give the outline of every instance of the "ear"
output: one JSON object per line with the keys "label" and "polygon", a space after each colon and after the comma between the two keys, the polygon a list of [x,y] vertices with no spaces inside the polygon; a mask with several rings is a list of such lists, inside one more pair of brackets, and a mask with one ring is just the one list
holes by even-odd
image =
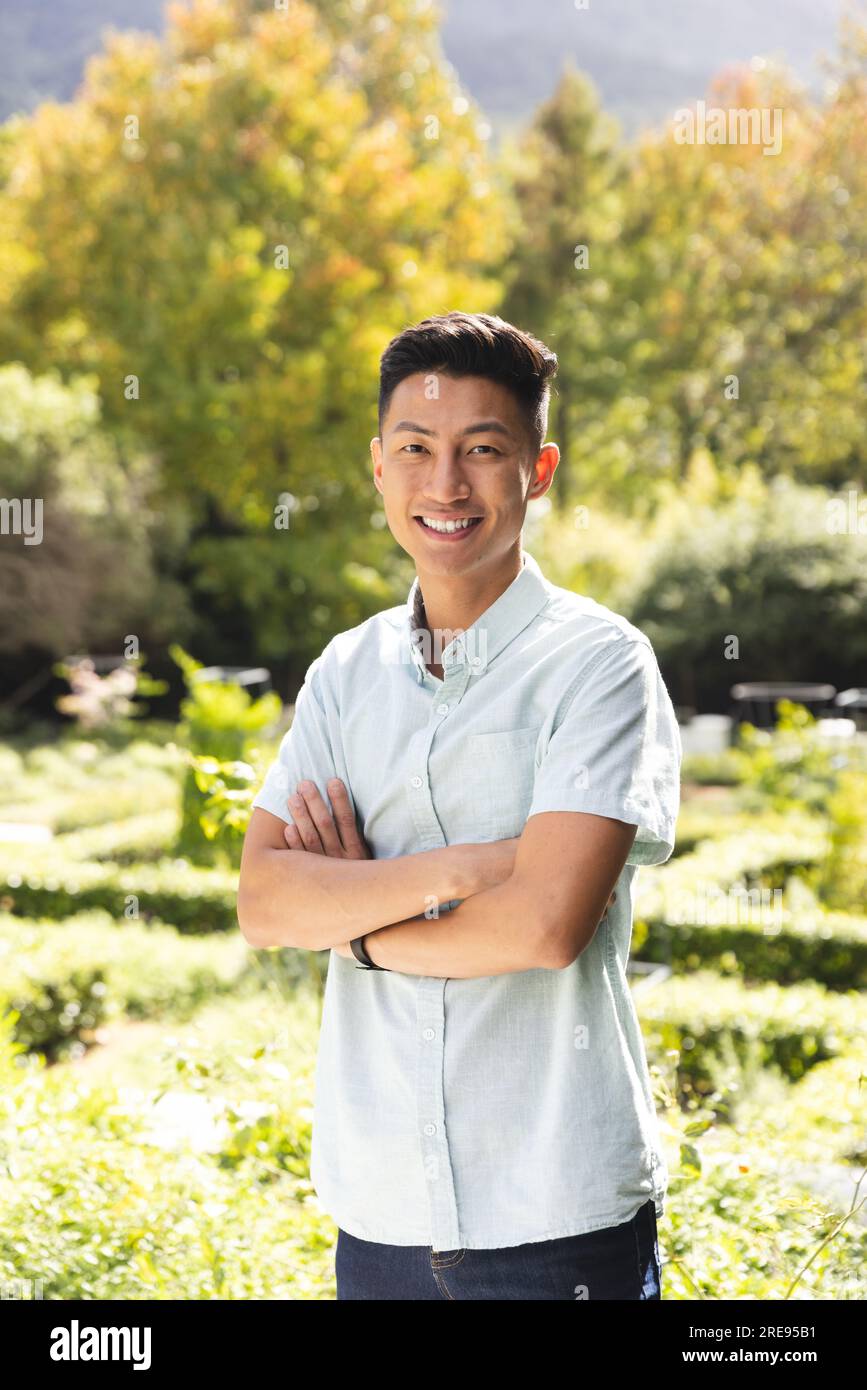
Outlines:
{"label": "ear", "polygon": [[543,446],[534,465],[534,480],[531,486],[528,496],[533,499],[544,495],[550,487],[560,459],[560,452],[558,446],[554,443],[548,443]]}
{"label": "ear", "polygon": [[370,450],[373,463],[373,476],[374,484],[379,492],[383,493],[382,480],[382,442],[380,437],[376,436],[370,442]]}

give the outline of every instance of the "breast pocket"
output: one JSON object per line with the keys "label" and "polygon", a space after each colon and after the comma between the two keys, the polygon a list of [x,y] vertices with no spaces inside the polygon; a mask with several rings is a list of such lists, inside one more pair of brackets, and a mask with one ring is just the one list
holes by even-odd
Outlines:
{"label": "breast pocket", "polygon": [[471,735],[468,741],[468,756],[464,765],[464,783],[468,804],[468,818],[480,841],[494,840],[516,836],[522,832],[532,799],[536,767],[535,750],[540,730],[528,727],[514,730]]}

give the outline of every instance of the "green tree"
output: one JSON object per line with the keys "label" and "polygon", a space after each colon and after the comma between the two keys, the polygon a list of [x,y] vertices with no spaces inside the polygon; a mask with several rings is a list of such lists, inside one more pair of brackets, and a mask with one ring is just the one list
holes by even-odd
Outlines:
{"label": "green tree", "polygon": [[682,484],[665,488],[665,500],[630,558],[630,572],[613,595],[613,604],[648,634],[681,702],[703,709],[726,708],[730,686],[747,680],[815,680],[852,684],[852,673],[867,669],[867,533],[829,530],[828,494],[822,487],[800,485],[782,475],[766,483],[755,466],[747,467],[733,492],[714,477],[693,466]]}
{"label": "green tree", "polygon": [[79,377],[66,386],[54,372],[33,377],[21,363],[0,367],[0,474],[6,503],[30,504],[29,540],[23,529],[5,534],[0,552],[0,654],[17,659],[27,653],[61,657],[79,650],[110,650],[121,654],[125,636],[135,633],[143,645],[164,641],[190,624],[190,614],[182,589],[163,573],[176,565],[185,539],[185,523],[180,509],[164,519],[157,516],[154,505],[159,481],[155,460],[131,442],[111,437],[103,427],[94,380]]}
{"label": "green tree", "polygon": [[507,288],[502,316],[529,327],[557,351],[561,367],[553,389],[549,432],[562,449],[556,498],[564,504],[579,499],[581,485],[572,433],[577,408],[583,408],[583,381],[573,366],[604,347],[597,295],[611,245],[620,234],[626,157],[618,146],[616,124],[600,110],[593,84],[569,65],[551,99],[542,105],[524,138],[505,152],[504,165],[509,171],[514,203],[513,224],[514,244],[503,272]]}
{"label": "green tree", "polygon": [[[560,354],[559,402],[554,423],[564,447],[570,498],[594,496],[647,513],[656,505],[658,481],[684,478],[694,454],[709,451],[721,471],[731,476],[753,461],[768,478],[780,473],[838,488],[863,480],[867,471],[867,361],[862,350],[867,333],[867,162],[863,157],[867,110],[867,38],[854,26],[845,31],[836,86],[825,104],[814,104],[782,71],[732,71],[721,74],[707,96],[710,105],[782,112],[782,148],[767,156],[761,143],[679,144],[672,128],[644,136],[630,152],[624,179],[581,97],[561,98],[562,120],[552,125],[550,107],[542,108],[527,141],[529,151],[542,149],[520,181],[519,242],[537,262],[528,272],[522,264],[507,307],[532,308],[532,326],[550,338]],[[589,266],[574,269],[564,256],[565,227],[589,244]],[[600,152],[589,173],[570,156],[589,147]]]}
{"label": "green tree", "polygon": [[[425,314],[463,304],[491,308],[500,293],[490,268],[503,256],[505,229],[478,115],[460,92],[439,48],[436,12],[405,0],[385,0],[373,7],[291,1],[284,9],[250,0],[197,1],[172,11],[165,37],[116,36],[90,65],[80,95],[68,106],[47,105],[16,126],[0,162],[6,174],[0,261],[7,273],[0,295],[0,343],[36,367],[94,373],[110,428],[135,428],[160,457],[164,491],[192,507],[198,530],[189,556],[190,580],[209,613],[208,645],[218,659],[225,633],[257,655],[259,620],[268,621],[267,654],[304,664],[346,617],[339,607],[346,566],[354,567],[349,616],[363,617],[380,602],[378,591],[358,578],[370,566],[389,577],[394,548],[379,521],[367,445],[375,430],[378,357],[391,334]],[[255,536],[273,575],[271,586],[249,578],[244,542]],[[262,601],[291,614],[279,637]],[[283,493],[289,497],[290,527],[274,531]]]}

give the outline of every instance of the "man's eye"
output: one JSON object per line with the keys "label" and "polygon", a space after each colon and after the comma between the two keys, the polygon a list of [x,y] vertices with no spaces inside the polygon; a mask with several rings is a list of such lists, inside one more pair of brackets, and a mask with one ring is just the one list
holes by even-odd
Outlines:
{"label": "man's eye", "polygon": [[[416,443],[408,443],[400,448],[400,452],[411,450],[419,450],[426,451],[426,446]],[[494,454],[501,452],[493,446],[482,444],[474,446],[469,452],[474,452],[478,449],[483,449]]]}

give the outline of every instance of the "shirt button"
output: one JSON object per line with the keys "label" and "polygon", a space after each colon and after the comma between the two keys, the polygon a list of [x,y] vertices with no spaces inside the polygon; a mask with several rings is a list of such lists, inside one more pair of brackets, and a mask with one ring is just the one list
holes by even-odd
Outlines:
{"label": "shirt button", "polygon": [[433,1123],[429,1123],[424,1126],[424,1133],[427,1135],[434,1135],[436,1132],[436,1127]]}
{"label": "shirt button", "polygon": [[423,780],[420,776],[416,775],[411,778],[411,785],[415,788],[420,788],[423,784]]}
{"label": "shirt button", "polygon": [[436,1034],[434,1029],[429,1027],[424,1029],[422,1035],[425,1040],[431,1040],[435,1038]]}
{"label": "shirt button", "polygon": [[437,712],[443,715],[447,713],[449,709],[449,704],[444,703],[437,706]]}

